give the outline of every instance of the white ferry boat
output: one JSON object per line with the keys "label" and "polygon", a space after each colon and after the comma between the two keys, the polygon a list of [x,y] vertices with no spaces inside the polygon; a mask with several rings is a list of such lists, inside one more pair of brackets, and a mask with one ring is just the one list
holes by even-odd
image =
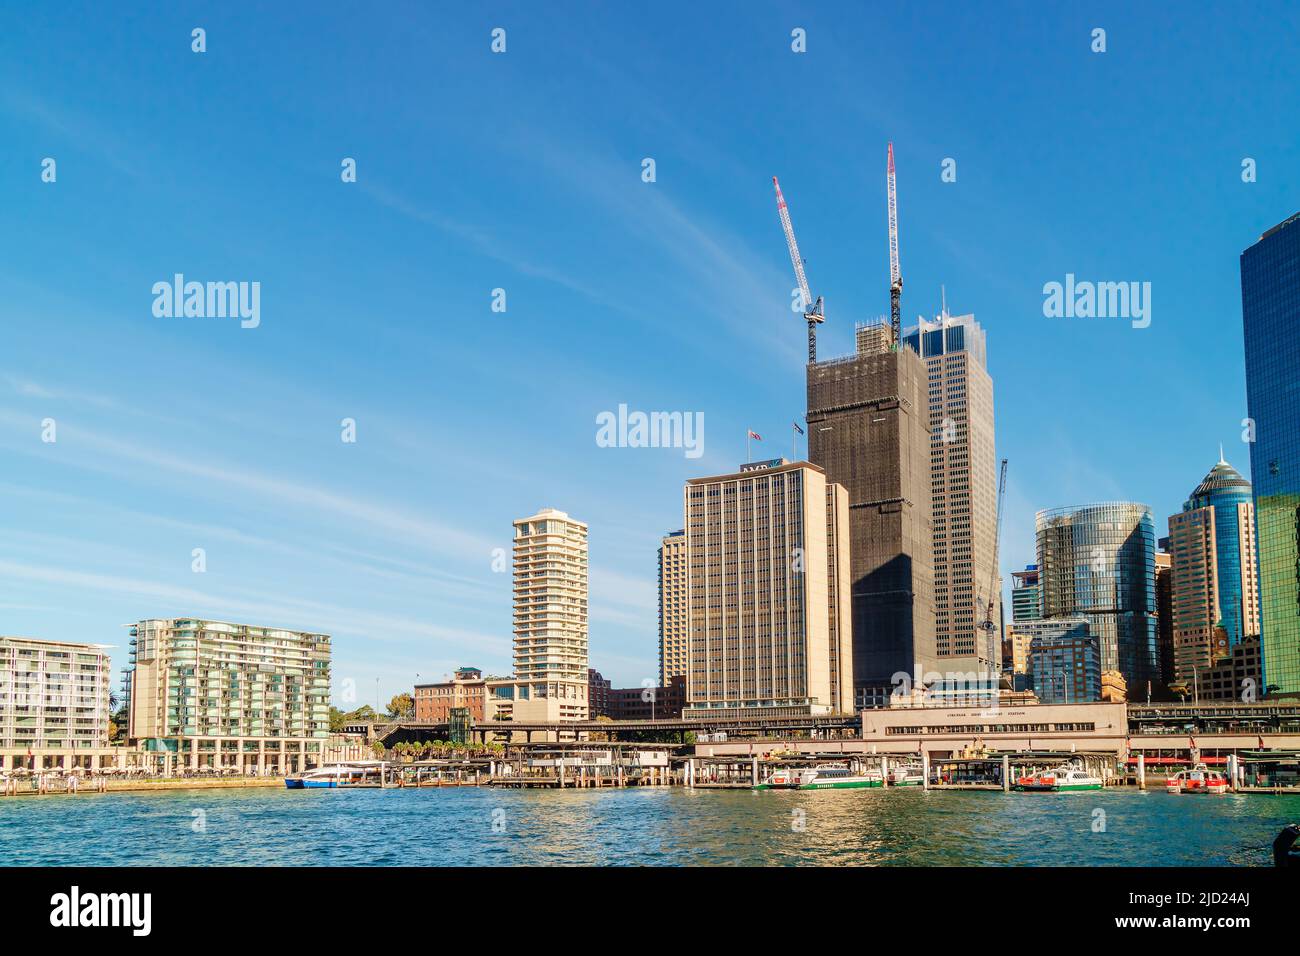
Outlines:
{"label": "white ferry boat", "polygon": [[921,761],[909,761],[908,763],[894,767],[890,770],[889,785],[894,787],[909,786],[924,786],[924,770]]}
{"label": "white ferry boat", "polygon": [[1054,769],[1043,771],[1018,778],[1012,788],[1017,791],[1046,792],[1101,790],[1104,786],[1101,778],[1090,775],[1077,763],[1062,765]]}
{"label": "white ferry boat", "polygon": [[756,789],[799,789],[803,790],[881,787],[885,783],[879,771],[856,772],[843,765],[834,765],[815,768],[790,768],[774,770]]}
{"label": "white ferry boat", "polygon": [[285,784],[287,789],[321,788],[334,788],[381,787],[388,767],[387,761],[358,761],[320,766],[285,778]]}
{"label": "white ferry boat", "polygon": [[1198,763],[1191,769],[1181,771],[1166,779],[1166,789],[1168,793],[1194,794],[1199,793],[1222,794],[1227,792],[1229,786],[1227,778],[1217,770],[1211,770],[1203,763]]}

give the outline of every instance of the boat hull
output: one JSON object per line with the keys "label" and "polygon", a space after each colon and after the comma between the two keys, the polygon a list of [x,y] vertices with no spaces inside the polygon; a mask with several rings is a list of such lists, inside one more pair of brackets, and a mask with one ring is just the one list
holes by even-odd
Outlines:
{"label": "boat hull", "polygon": [[883,787],[883,780],[844,780],[842,781],[827,781],[804,784],[760,784],[754,787],[755,790],[808,790],[876,788]]}
{"label": "boat hull", "polygon": [[1041,784],[1018,784],[1013,785],[1012,789],[1019,792],[1060,792],[1083,791],[1098,791],[1103,789],[1103,784],[1099,783],[1073,784],[1053,784],[1049,785]]}

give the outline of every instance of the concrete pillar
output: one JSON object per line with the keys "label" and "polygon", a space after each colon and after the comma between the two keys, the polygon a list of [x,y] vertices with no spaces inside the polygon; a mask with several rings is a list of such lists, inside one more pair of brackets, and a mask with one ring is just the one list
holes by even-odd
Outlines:
{"label": "concrete pillar", "polygon": [[1002,754],[1002,788],[1003,792],[1009,792],[1011,786],[1010,771],[1009,754]]}
{"label": "concrete pillar", "polygon": [[882,777],[882,786],[888,786],[890,782],[889,777],[889,770],[888,757],[885,755],[880,755],[880,769]]}
{"label": "concrete pillar", "polygon": [[757,756],[751,757],[751,774],[750,772],[751,787],[757,787],[758,783],[758,760]]}
{"label": "concrete pillar", "polygon": [[1145,769],[1145,754],[1140,752],[1137,756],[1137,776],[1138,786],[1140,790],[1146,790]]}
{"label": "concrete pillar", "polygon": [[923,790],[930,790],[930,761],[928,751],[922,751]]}
{"label": "concrete pillar", "polygon": [[559,781],[559,785],[562,790],[565,786],[565,768],[563,758],[558,759]]}
{"label": "concrete pillar", "polygon": [[1234,752],[1227,756],[1227,765],[1229,785],[1230,790],[1234,792],[1238,789],[1237,783],[1238,775],[1237,769],[1238,765],[1238,755]]}
{"label": "concrete pillar", "polygon": [[199,740],[193,737],[190,742],[190,769],[197,772],[199,765]]}
{"label": "concrete pillar", "polygon": [[266,762],[265,741],[259,741],[258,758],[257,764],[259,776],[265,774]]}

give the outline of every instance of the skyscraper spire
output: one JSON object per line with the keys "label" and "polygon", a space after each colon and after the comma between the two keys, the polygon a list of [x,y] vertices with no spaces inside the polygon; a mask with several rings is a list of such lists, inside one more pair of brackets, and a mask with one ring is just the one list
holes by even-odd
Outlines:
{"label": "skyscraper spire", "polygon": [[1219,444],[1220,457],[1219,455],[1219,464],[1227,464],[1224,458],[1223,449],[1223,445],[1221,441]]}

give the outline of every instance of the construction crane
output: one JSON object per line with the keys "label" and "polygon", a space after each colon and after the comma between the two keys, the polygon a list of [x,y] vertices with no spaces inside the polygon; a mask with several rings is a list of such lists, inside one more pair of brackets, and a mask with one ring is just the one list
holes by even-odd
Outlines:
{"label": "construction crane", "polygon": [[892,336],[891,349],[897,349],[901,333],[901,292],[903,284],[899,262],[899,253],[895,165],[893,147],[890,141],[888,148],[887,178],[890,269],[891,326]]}
{"label": "construction crane", "polygon": [[808,364],[816,363],[816,326],[824,321],[823,298],[819,295],[814,303],[812,298],[788,210],[777,177],[773,177],[778,210],[802,299],[802,306],[808,330]]}
{"label": "construction crane", "polygon": [[1001,461],[997,501],[996,526],[993,559],[988,593],[989,598],[980,628],[985,631],[985,659],[991,668],[995,656],[993,652],[994,634],[996,627],[993,616],[997,593],[998,565],[1008,460],[1004,457]]}

